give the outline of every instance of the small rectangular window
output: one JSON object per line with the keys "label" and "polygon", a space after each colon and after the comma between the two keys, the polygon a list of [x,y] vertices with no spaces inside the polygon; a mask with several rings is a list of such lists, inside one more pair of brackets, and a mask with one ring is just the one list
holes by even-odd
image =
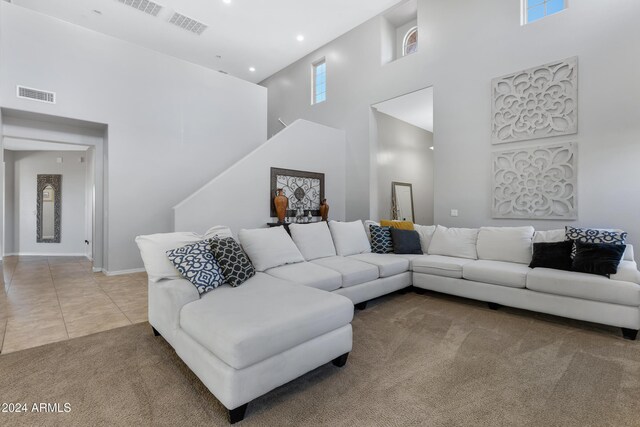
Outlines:
{"label": "small rectangular window", "polygon": [[562,11],[566,8],[566,0],[523,0],[523,16],[522,23],[527,24],[538,20],[549,15]]}
{"label": "small rectangular window", "polygon": [[326,101],[326,62],[324,58],[312,64],[312,104],[317,104]]}

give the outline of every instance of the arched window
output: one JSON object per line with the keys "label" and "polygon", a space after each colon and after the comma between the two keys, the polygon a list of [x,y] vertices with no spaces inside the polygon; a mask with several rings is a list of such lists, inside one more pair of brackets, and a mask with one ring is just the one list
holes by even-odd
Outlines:
{"label": "arched window", "polygon": [[404,56],[417,52],[418,43],[417,35],[418,37],[418,31],[417,27],[412,27],[406,34],[403,41],[403,56]]}

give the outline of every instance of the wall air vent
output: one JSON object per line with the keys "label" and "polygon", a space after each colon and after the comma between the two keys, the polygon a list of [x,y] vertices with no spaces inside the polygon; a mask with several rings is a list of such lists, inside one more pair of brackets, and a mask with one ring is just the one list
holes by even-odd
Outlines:
{"label": "wall air vent", "polygon": [[152,1],[146,0],[117,0],[121,3],[153,16],[156,17],[162,8],[162,6]]}
{"label": "wall air vent", "polygon": [[202,33],[208,26],[205,24],[183,15],[179,13],[175,12],[170,19],[169,23],[173,24],[183,29],[194,33],[200,36]]}
{"label": "wall air vent", "polygon": [[20,98],[29,99],[52,104],[56,104],[56,94],[53,92],[45,91],[41,90],[18,85],[17,88],[17,97]]}

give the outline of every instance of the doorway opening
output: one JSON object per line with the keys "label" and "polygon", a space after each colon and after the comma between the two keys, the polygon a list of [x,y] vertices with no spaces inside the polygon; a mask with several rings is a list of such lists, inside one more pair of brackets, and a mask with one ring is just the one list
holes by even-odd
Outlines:
{"label": "doorway opening", "polygon": [[14,110],[2,109],[3,200],[2,243],[2,256],[62,256],[85,257],[93,262],[93,272],[102,271],[105,261],[104,184],[105,156],[107,125]]}
{"label": "doorway opening", "polygon": [[433,86],[373,104],[371,111],[371,210],[370,214],[371,218],[405,220],[424,225],[432,225],[434,221],[434,167]]}

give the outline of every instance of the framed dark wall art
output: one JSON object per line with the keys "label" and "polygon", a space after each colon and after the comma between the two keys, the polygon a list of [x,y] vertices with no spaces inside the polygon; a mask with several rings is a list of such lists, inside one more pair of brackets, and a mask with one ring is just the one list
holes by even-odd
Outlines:
{"label": "framed dark wall art", "polygon": [[270,205],[270,215],[273,217],[277,216],[273,202],[273,198],[276,194],[276,190],[281,188],[289,201],[287,212],[287,216],[294,216],[297,208],[301,206],[304,211],[311,211],[312,216],[320,216],[319,208],[321,201],[324,197],[324,173],[320,173],[277,168],[271,167],[271,196],[269,201]]}

